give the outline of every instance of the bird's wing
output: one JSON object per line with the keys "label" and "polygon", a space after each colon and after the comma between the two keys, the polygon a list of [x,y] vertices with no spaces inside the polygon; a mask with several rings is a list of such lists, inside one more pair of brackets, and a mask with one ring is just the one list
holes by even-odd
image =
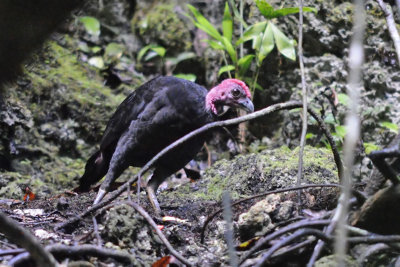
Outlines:
{"label": "bird's wing", "polygon": [[122,102],[113,115],[107,124],[106,128],[101,141],[100,149],[103,150],[107,149],[110,145],[115,146],[122,134],[128,129],[131,122],[132,121],[136,120],[139,115],[144,109],[147,103],[152,97],[154,90],[149,90],[150,85],[154,82],[156,78],[142,85],[134,91]]}

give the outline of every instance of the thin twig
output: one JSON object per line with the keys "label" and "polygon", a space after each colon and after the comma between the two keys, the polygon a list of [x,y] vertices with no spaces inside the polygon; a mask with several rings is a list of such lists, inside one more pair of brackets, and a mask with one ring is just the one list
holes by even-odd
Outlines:
{"label": "thin twig", "polygon": [[97,221],[95,217],[95,216],[92,217],[93,225],[93,230],[95,234],[97,240],[97,244],[100,248],[102,245],[102,240],[99,233]]}
{"label": "thin twig", "polygon": [[373,234],[375,235],[368,236],[354,237],[350,237],[348,238],[348,242],[354,244],[366,243],[370,244],[382,242],[387,243],[393,243],[400,242],[400,235],[379,235]]}
{"label": "thin twig", "polygon": [[244,254],[240,260],[241,264],[252,255],[257,251],[263,247],[268,243],[273,240],[285,234],[305,227],[326,225],[330,222],[328,219],[320,220],[314,220],[306,219],[295,223],[293,223],[278,230],[269,235],[264,237],[257,242],[254,247],[252,247],[245,255]]}
{"label": "thin twig", "polygon": [[322,231],[314,229],[301,229],[290,235],[284,238],[280,241],[273,245],[262,257],[255,266],[258,267],[265,266],[270,257],[279,249],[282,247],[287,245],[296,240],[301,238],[301,237],[310,235],[318,237],[318,238],[323,240],[326,242],[331,242],[332,238],[323,233]]}
{"label": "thin twig", "polygon": [[[306,85],[304,64],[303,51],[302,42],[303,44],[303,0],[299,0],[299,31],[298,48],[298,52],[300,71],[301,75],[302,95],[302,101],[303,105],[302,114],[302,129],[300,142],[299,155],[299,159],[297,179],[297,186],[300,185],[303,178],[303,158],[307,129],[307,114],[308,116],[307,109],[307,89]],[[301,208],[301,191],[298,191],[298,212]]]}
{"label": "thin twig", "polygon": [[[84,244],[86,245],[69,246],[57,244],[53,245],[46,246],[46,251],[55,255],[58,259],[71,258],[79,258],[83,256],[87,257],[89,256],[103,258],[112,258],[118,261],[131,264],[130,266],[135,263],[135,258],[129,253],[124,251],[114,250],[104,248],[94,245]],[[17,265],[21,265],[26,261],[30,259],[30,254],[26,252],[15,257],[7,263],[12,266]],[[46,265],[37,265],[40,266],[48,266]]]}
{"label": "thin twig", "polygon": [[51,254],[45,250],[42,246],[31,233],[22,227],[15,221],[7,217],[4,213],[0,212],[0,230],[8,240],[19,245],[29,251],[38,266],[58,266],[57,262]]}
{"label": "thin twig", "polygon": [[[342,209],[341,208],[341,204],[340,198],[338,202],[338,206],[335,211],[335,212],[332,216],[332,218],[329,224],[323,231],[326,235],[331,235],[336,227],[337,225],[339,213],[338,210]],[[325,243],[323,240],[319,240],[314,248],[313,253],[307,265],[307,267],[313,267],[315,263],[318,258],[324,247]]]}
{"label": "thin twig", "polygon": [[232,218],[232,214],[231,199],[229,193],[229,191],[225,191],[222,197],[223,209],[223,216],[225,223],[225,239],[228,247],[229,259],[230,266],[234,267],[238,266],[238,260],[235,249],[234,240],[234,236]]}
{"label": "thin twig", "polygon": [[385,15],[389,33],[393,41],[398,61],[399,66],[400,64],[400,38],[399,33],[398,33],[391,6],[386,4],[383,0],[377,0],[378,3],[383,11]]}
{"label": "thin twig", "polygon": [[335,239],[335,252],[337,259],[338,266],[345,266],[345,256],[347,249],[347,234],[346,221],[348,212],[351,193],[352,181],[352,174],[355,151],[360,134],[360,121],[358,116],[359,100],[359,90],[362,85],[361,74],[363,61],[363,42],[365,23],[364,0],[354,0],[354,19],[353,34],[349,50],[349,71],[347,93],[349,96],[349,109],[346,118],[346,128],[347,130],[345,140],[343,147],[345,167],[346,167],[342,181],[342,191],[337,210],[338,214],[338,218],[337,229]]}
{"label": "thin twig", "polygon": [[125,201],[120,203],[125,204],[132,206],[130,207],[132,207],[139,213],[143,216],[152,227],[159,237],[164,244],[171,253],[174,256],[187,266],[192,266],[192,263],[191,263],[183,257],[180,253],[175,250],[161,231],[157,226],[157,225],[151,217],[142,207],[131,201]]}
{"label": "thin twig", "polygon": [[26,250],[25,249],[17,248],[19,249],[14,249],[0,250],[0,257],[2,257],[10,255],[17,255],[21,253],[26,252]]}

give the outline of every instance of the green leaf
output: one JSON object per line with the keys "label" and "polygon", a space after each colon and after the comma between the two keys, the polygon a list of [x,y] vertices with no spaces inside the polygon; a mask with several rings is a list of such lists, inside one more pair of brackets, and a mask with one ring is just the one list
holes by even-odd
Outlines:
{"label": "green leaf", "polygon": [[137,61],[141,61],[141,60],[146,53],[150,50],[154,51],[154,53],[150,55],[146,56],[145,61],[146,61],[158,55],[158,56],[163,57],[165,56],[166,50],[164,47],[157,45],[153,44],[149,44],[141,49],[138,54],[137,57]]}
{"label": "green leaf", "polygon": [[379,124],[383,127],[388,129],[392,132],[396,134],[398,133],[398,125],[391,122],[385,121],[383,122],[382,122]]}
{"label": "green leaf", "polygon": [[211,48],[218,50],[225,50],[225,48],[220,42],[212,40],[206,39],[201,40],[204,42],[205,42],[210,45]]}
{"label": "green leaf", "polygon": [[103,69],[104,67],[104,63],[103,58],[99,56],[94,56],[96,57],[91,57],[88,61],[89,65],[93,66],[99,69]]}
{"label": "green leaf", "polygon": [[[267,27],[263,34],[259,49],[258,57],[257,58],[257,62],[258,66],[261,66],[262,62],[266,57],[273,49],[275,45],[274,43],[274,39],[273,28],[272,29],[273,24],[270,22],[269,22]],[[256,49],[258,49],[257,46]]]}
{"label": "green leaf", "polygon": [[252,42],[252,48],[257,51],[259,51],[259,50],[261,46],[261,42],[263,38],[264,34],[263,33],[259,33],[258,36],[255,37]]}
{"label": "green leaf", "polygon": [[[274,10],[272,17],[273,15],[273,19],[274,18],[280,17],[292,14],[296,14],[300,12],[300,11],[299,7],[287,7],[289,8],[284,8],[276,10]],[[303,7],[303,12],[312,12],[317,13],[317,9],[312,7]]]}
{"label": "green leaf", "polygon": [[123,54],[125,50],[125,48],[123,45],[115,43],[109,43],[106,48],[105,50],[105,54],[104,55],[106,60],[113,61],[119,59]]}
{"label": "green leaf", "polygon": [[228,2],[225,3],[225,7],[224,14],[222,23],[223,35],[223,36],[227,38],[230,43],[232,41],[233,23],[232,16],[230,12]]}
{"label": "green leaf", "polygon": [[269,22],[271,25],[277,47],[279,52],[286,57],[292,60],[296,60],[296,55],[294,46],[291,40],[278,29],[275,25],[270,22]]}
{"label": "green leaf", "polygon": [[79,42],[78,47],[79,50],[85,52],[85,53],[89,53],[91,51],[89,47],[86,42]]}
{"label": "green leaf", "polygon": [[255,56],[256,55],[250,54],[247,55],[239,59],[237,64],[239,68],[239,76],[242,77],[245,75],[250,66],[252,61]]}
{"label": "green leaf", "polygon": [[265,31],[267,25],[267,21],[263,21],[263,22],[256,23],[247,28],[243,34],[243,35],[236,43],[236,45],[239,45],[241,43],[246,42],[246,41],[255,39],[260,33]]}
{"label": "green leaf", "polygon": [[160,46],[155,46],[157,47],[152,47],[151,50],[157,53],[160,57],[164,57],[166,52],[166,49],[164,47]]}
{"label": "green leaf", "polygon": [[149,44],[151,45],[147,45],[143,47],[142,47],[138,53],[137,57],[137,61],[139,62],[151,47],[155,45]]}
{"label": "green leaf", "polygon": [[349,99],[348,95],[343,93],[339,93],[338,95],[338,99],[339,103],[345,106],[347,106],[349,101]]}
{"label": "green leaf", "polygon": [[147,53],[146,54],[143,60],[144,61],[146,62],[160,55],[157,55],[159,54],[154,51],[151,50]]}
{"label": "green leaf", "polygon": [[99,36],[100,34],[100,23],[96,18],[88,16],[83,16],[85,17],[80,17],[79,20],[84,26],[87,33],[94,36]]}
{"label": "green leaf", "polygon": [[223,73],[228,72],[235,69],[235,66],[231,65],[224,65],[226,66],[221,67],[218,73],[218,77]]}
{"label": "green leaf", "polygon": [[313,138],[315,135],[312,133],[307,133],[305,137],[306,139],[307,140]]}
{"label": "green leaf", "polygon": [[334,116],[333,117],[332,113],[330,113],[324,118],[324,122],[328,124],[335,125],[336,123]]}
{"label": "green leaf", "polygon": [[229,55],[234,64],[235,63],[237,62],[237,58],[236,51],[229,40],[224,36],[222,38],[222,44],[224,45],[225,49]]}
{"label": "green leaf", "polygon": [[338,136],[343,139],[345,137],[347,130],[346,132],[346,127],[341,125],[339,125],[335,127],[335,131],[337,135]]}
{"label": "green leaf", "polygon": [[273,13],[274,15],[274,8],[268,3],[264,0],[256,0],[256,4],[260,12],[265,18],[270,19],[274,18]]}
{"label": "green leaf", "polygon": [[183,79],[188,80],[194,82],[195,82],[197,77],[195,76],[197,75],[191,74],[185,74],[179,73],[181,74],[176,74],[173,76]]}
{"label": "green leaf", "polygon": [[[253,78],[249,77],[246,77],[242,78],[246,83],[247,84],[253,86],[254,82]],[[256,82],[255,85],[255,89],[257,89],[261,91],[265,90],[264,89],[261,85]]]}
{"label": "green leaf", "polygon": [[379,150],[380,148],[380,147],[373,143],[365,142],[363,144],[366,154],[370,154],[372,151]]}
{"label": "green leaf", "polygon": [[99,46],[95,46],[91,48],[92,53],[94,53],[95,54],[100,52],[102,48]]}
{"label": "green leaf", "polygon": [[182,61],[196,57],[195,53],[191,52],[182,52],[176,57],[169,57],[165,59],[166,63],[166,65],[176,65],[180,63]]}
{"label": "green leaf", "polygon": [[248,27],[246,22],[244,20],[240,15],[240,13],[238,9],[235,4],[235,0],[229,0],[230,3],[234,14],[234,17],[246,28]]}
{"label": "green leaf", "polygon": [[197,21],[197,23],[195,23],[195,26],[202,30],[215,39],[219,41],[222,41],[222,37],[221,35],[215,27],[192,5],[188,4],[187,6],[194,16]]}

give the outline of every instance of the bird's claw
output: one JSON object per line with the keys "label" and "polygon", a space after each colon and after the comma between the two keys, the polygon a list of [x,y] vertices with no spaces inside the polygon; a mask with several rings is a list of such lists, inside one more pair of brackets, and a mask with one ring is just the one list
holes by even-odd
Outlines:
{"label": "bird's claw", "polygon": [[150,202],[156,214],[156,215],[160,217],[162,214],[162,210],[161,212],[160,206],[156,197],[155,191],[154,190],[151,186],[147,186],[146,189],[148,196]]}
{"label": "bird's claw", "polygon": [[93,204],[95,205],[97,204],[103,199],[107,192],[104,190],[100,188],[96,197]]}

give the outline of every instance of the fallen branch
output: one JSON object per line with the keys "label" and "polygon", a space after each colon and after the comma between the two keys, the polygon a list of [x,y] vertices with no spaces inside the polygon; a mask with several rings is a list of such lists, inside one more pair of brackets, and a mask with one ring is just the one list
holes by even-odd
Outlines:
{"label": "fallen branch", "polygon": [[244,254],[240,260],[240,264],[241,264],[257,251],[271,241],[287,233],[297,230],[301,228],[313,226],[323,226],[329,224],[330,220],[313,220],[307,219],[289,225],[278,230],[269,235],[264,237],[257,242],[254,247],[252,247],[245,255]]}
{"label": "fallen branch", "polygon": [[[93,245],[87,245],[69,246],[57,244],[53,245],[46,246],[47,253],[51,253],[60,260],[67,258],[70,258],[74,259],[88,256],[102,258],[112,258],[117,261],[125,263],[134,264],[136,260],[131,254],[124,251],[115,250],[107,249]],[[30,253],[26,252],[12,259],[8,264],[12,266],[19,265],[23,266],[26,261],[30,260]],[[37,265],[40,266],[48,266],[46,265]]]}
{"label": "fallen branch", "polygon": [[[303,51],[303,45],[302,47],[303,39],[303,0],[299,0],[299,28],[298,49],[298,53],[300,72],[301,76],[302,94],[303,113],[302,114],[302,128],[300,141],[299,158],[298,170],[297,179],[297,186],[300,186],[301,182],[303,178],[303,157],[306,138],[307,128],[307,123],[308,119],[307,117],[308,113],[307,112],[308,108],[307,97],[307,89],[306,85],[304,64]],[[301,191],[298,191],[298,212],[301,208]]]}
{"label": "fallen branch", "polygon": [[345,118],[346,134],[343,146],[344,163],[346,167],[341,182],[342,186],[341,193],[336,211],[337,215],[337,225],[335,233],[335,253],[336,261],[338,266],[344,266],[347,247],[348,232],[346,227],[351,195],[352,181],[355,153],[360,136],[359,100],[360,101],[359,91],[363,84],[362,77],[362,67],[364,60],[364,49],[363,44],[366,19],[363,0],[354,0],[354,4],[353,33],[349,49],[348,63],[349,67],[349,74],[347,80],[347,93],[349,97],[348,111]]}
{"label": "fallen branch", "polygon": [[43,248],[43,247],[30,232],[22,227],[15,221],[7,217],[4,213],[0,212],[0,230],[8,240],[19,245],[28,251],[29,251],[38,266],[48,266],[50,267],[59,265],[52,255]]}
{"label": "fallen branch", "polygon": [[159,237],[164,244],[171,253],[174,256],[180,261],[186,265],[188,266],[192,266],[192,264],[187,260],[178,252],[174,249],[167,239],[161,231],[157,226],[157,225],[148,213],[141,207],[137,204],[131,201],[125,201],[120,203],[125,204],[132,206],[130,207],[132,207],[139,213],[143,216],[152,227]]}
{"label": "fallen branch", "polygon": [[[119,188],[112,193],[108,194],[108,198],[98,203],[79,215],[61,224],[54,229],[58,230],[76,224],[83,218],[91,215],[99,209],[104,207],[113,200],[117,198],[121,194],[133,183],[153,166],[160,158],[173,149],[194,137],[200,134],[215,128],[238,124],[247,121],[253,120],[280,110],[288,109],[301,108],[302,106],[301,102],[295,101],[288,101],[290,102],[281,103],[273,105],[253,113],[237,118],[210,123],[190,133],[179,139],[162,150],[141,168],[139,172]],[[323,121],[313,110],[309,109],[310,114],[317,120],[325,134],[331,147],[338,170],[339,177],[342,177],[343,166],[333,138]]]}
{"label": "fallen branch", "polygon": [[322,231],[314,229],[301,229],[290,235],[284,238],[280,241],[273,245],[262,257],[255,266],[257,267],[266,266],[266,264],[272,255],[279,249],[304,236],[308,236],[310,235],[318,237],[318,238],[323,240],[326,242],[330,242],[332,241],[332,237],[325,235]]}
{"label": "fallen branch", "polygon": [[398,61],[398,64],[400,64],[400,37],[396,27],[396,23],[395,23],[393,14],[391,6],[386,4],[383,0],[377,0],[378,3],[385,15],[389,33],[394,43],[396,53]]}
{"label": "fallen branch", "polygon": [[0,250],[0,257],[2,257],[12,255],[17,255],[22,253],[26,251],[25,249],[17,248],[19,249],[14,249]]}

